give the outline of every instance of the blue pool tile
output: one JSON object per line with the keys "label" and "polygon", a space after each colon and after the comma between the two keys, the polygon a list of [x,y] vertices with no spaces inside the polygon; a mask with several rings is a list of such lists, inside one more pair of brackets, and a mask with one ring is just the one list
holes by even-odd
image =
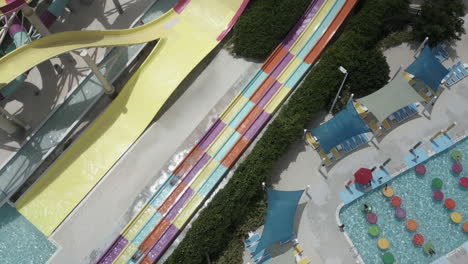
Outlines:
{"label": "blue pool tile", "polygon": [[450,136],[446,134],[444,135],[442,135],[436,138],[432,141],[431,142],[431,146],[433,150],[437,153],[443,151],[451,146],[456,143],[450,138]]}
{"label": "blue pool tile", "polygon": [[[407,155],[404,159],[405,163],[407,164],[409,168],[413,168],[414,167],[418,164],[428,159],[429,157],[426,151],[427,150],[421,149],[423,148],[419,148],[414,151],[414,154],[416,155],[411,154]],[[415,159],[415,155],[420,157],[417,159]]]}

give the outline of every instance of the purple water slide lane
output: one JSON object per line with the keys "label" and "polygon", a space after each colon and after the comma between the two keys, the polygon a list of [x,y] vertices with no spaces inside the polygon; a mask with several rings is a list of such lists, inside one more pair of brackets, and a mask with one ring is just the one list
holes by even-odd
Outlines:
{"label": "purple water slide lane", "polygon": [[188,174],[184,177],[183,182],[188,185],[189,185],[190,182],[205,165],[211,158],[211,156],[206,153],[203,154],[203,155],[197,162],[190,170]]}
{"label": "purple water slide lane", "polygon": [[40,15],[40,19],[47,28],[49,28],[56,22],[57,18],[55,15],[48,11],[46,11]]}
{"label": "purple water slide lane", "polygon": [[180,210],[187,202],[193,195],[196,192],[191,188],[189,187],[177,201],[174,205],[169,211],[165,217],[167,219],[171,220],[171,221],[178,215]]}
{"label": "purple water slide lane", "polygon": [[174,5],[173,9],[174,9],[176,13],[180,14],[184,9],[190,2],[192,0],[180,0]]}
{"label": "purple water slide lane", "polygon": [[316,14],[322,5],[325,1],[326,0],[312,0],[304,16],[298,22],[283,41],[283,45],[286,50],[289,50],[305,29]]}
{"label": "purple water slide lane", "polygon": [[26,4],[26,2],[22,0],[15,0],[11,1],[6,1],[7,3],[7,5],[0,7],[0,9],[1,13],[6,14],[8,14],[20,8],[24,5]]}
{"label": "purple water slide lane", "polygon": [[262,111],[262,112],[259,116],[249,128],[245,133],[244,136],[245,137],[250,140],[254,140],[252,139],[257,135],[260,130],[266,123],[270,118],[271,116],[270,114],[264,111]]}
{"label": "purple water slide lane", "polygon": [[153,262],[160,258],[165,251],[169,246],[178,234],[179,233],[179,229],[172,224],[171,224],[164,234],[157,242],[148,253],[147,257],[151,259]]}
{"label": "purple water slide lane", "polygon": [[215,122],[205,134],[202,138],[198,145],[201,149],[206,150],[208,147],[213,141],[217,136],[223,129],[226,125],[222,120],[218,118]]}
{"label": "purple water slide lane", "polygon": [[271,74],[272,77],[277,78],[279,75],[292,59],[293,59],[294,55],[288,52],[282,59],[281,61],[275,68]]}
{"label": "purple water slide lane", "polygon": [[128,243],[127,239],[121,235],[119,235],[119,236],[114,242],[111,246],[106,252],[99,260],[96,264],[111,264],[117,257],[124,248]]}
{"label": "purple water slide lane", "polygon": [[275,81],[275,82],[259,101],[258,104],[259,107],[264,108],[265,106],[270,100],[279,88],[281,85],[281,83],[277,81]]}

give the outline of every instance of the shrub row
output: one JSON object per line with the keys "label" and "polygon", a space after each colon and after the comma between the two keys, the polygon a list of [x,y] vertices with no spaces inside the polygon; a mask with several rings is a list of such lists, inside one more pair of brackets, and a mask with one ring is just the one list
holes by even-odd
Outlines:
{"label": "shrub row", "polygon": [[[292,96],[266,130],[246,159],[239,165],[230,181],[213,199],[201,213],[177,248],[166,263],[206,263],[206,258],[230,260],[226,263],[240,263],[242,249],[242,236],[246,226],[253,228],[252,223],[260,224],[265,214],[253,214],[252,210],[259,208],[258,204],[264,199],[264,193],[261,188],[261,182],[266,181],[270,171],[280,157],[286,153],[290,145],[301,138],[306,123],[315,117],[329,106],[343,77],[342,73],[338,69],[339,64],[343,66],[349,71],[348,85],[356,95],[363,95],[382,87],[388,80],[389,69],[384,56],[376,47],[378,42],[386,33],[382,32],[383,22],[386,17],[398,14],[407,8],[407,0],[367,0],[358,14],[352,19],[336,42],[330,46],[302,84]],[[234,251],[229,253],[226,249]]]}
{"label": "shrub row", "polygon": [[310,0],[251,0],[248,6],[233,28],[233,35],[232,40],[234,44],[233,51],[236,55],[257,59],[263,59],[269,55],[279,43],[280,43],[302,15],[310,2]]}

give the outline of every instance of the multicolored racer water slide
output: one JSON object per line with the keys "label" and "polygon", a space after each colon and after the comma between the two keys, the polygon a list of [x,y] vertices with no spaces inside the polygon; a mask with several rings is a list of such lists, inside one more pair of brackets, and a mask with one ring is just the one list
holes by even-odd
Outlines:
{"label": "multicolored racer water slide", "polygon": [[287,37],[267,60],[262,67],[219,117],[196,145],[192,149],[136,217],[131,221],[103,256],[98,263],[134,263],[131,256],[142,255],[137,262],[146,264],[156,262],[163,254],[227,172],[295,87],[322,51],[353,8],[358,0],[313,0],[302,18]]}
{"label": "multicolored racer water slide", "polygon": [[25,195],[17,202],[16,207],[33,224],[46,235],[50,235],[142,133],[167,99],[182,81],[192,70],[218,43],[246,5],[247,0],[198,0],[194,1],[182,0],[174,8],[158,19],[143,26],[124,30],[64,32],[40,39],[13,51],[0,60],[0,83],[6,84],[25,71],[46,60],[62,53],[81,48],[133,45],[159,39],[158,44],[142,65],[134,74],[113,102],[102,114],[49,169]]}

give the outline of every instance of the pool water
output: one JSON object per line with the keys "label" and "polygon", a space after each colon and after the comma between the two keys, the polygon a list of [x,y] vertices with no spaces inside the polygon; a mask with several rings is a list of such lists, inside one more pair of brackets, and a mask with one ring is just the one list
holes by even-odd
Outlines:
{"label": "pool water", "polygon": [[23,264],[32,263],[30,264],[45,263],[50,258],[57,248],[33,225],[14,208],[8,204],[4,204],[0,209],[0,263],[5,264]]}
{"label": "pool water", "polygon": [[[426,175],[416,175],[415,169],[409,169],[388,183],[394,190],[396,195],[402,199],[402,206],[406,211],[406,219],[398,220],[394,214],[395,208],[391,205],[390,200],[382,195],[382,187],[367,194],[346,206],[340,212],[340,219],[345,225],[345,229],[365,263],[372,264],[383,263],[382,257],[385,252],[391,252],[395,257],[396,263],[405,264],[425,264],[433,261],[460,246],[468,239],[468,233],[463,233],[463,222],[468,221],[468,188],[459,186],[459,177],[467,177],[468,173],[464,171],[458,175],[453,173],[451,152],[455,149],[461,150],[464,156],[462,163],[464,168],[468,169],[468,140],[465,140],[446,151],[433,157],[424,163],[427,169]],[[448,211],[444,206],[443,201],[434,201],[431,180],[436,177],[442,179],[443,183],[441,190],[444,194],[444,199],[451,198],[456,201],[456,208]],[[364,203],[371,205],[378,218],[377,224],[380,229],[379,237],[373,237],[368,234],[369,224],[362,210]],[[413,236],[417,232],[423,235],[426,243],[432,243],[435,247],[436,254],[430,257],[425,254],[421,246],[413,245]],[[416,232],[409,232],[404,225],[408,219],[414,219],[418,222],[419,226]],[[377,245],[378,238],[388,238],[390,245],[389,249],[385,251],[380,250]],[[458,211],[464,218],[461,224],[454,224],[450,218],[450,212]]]}

